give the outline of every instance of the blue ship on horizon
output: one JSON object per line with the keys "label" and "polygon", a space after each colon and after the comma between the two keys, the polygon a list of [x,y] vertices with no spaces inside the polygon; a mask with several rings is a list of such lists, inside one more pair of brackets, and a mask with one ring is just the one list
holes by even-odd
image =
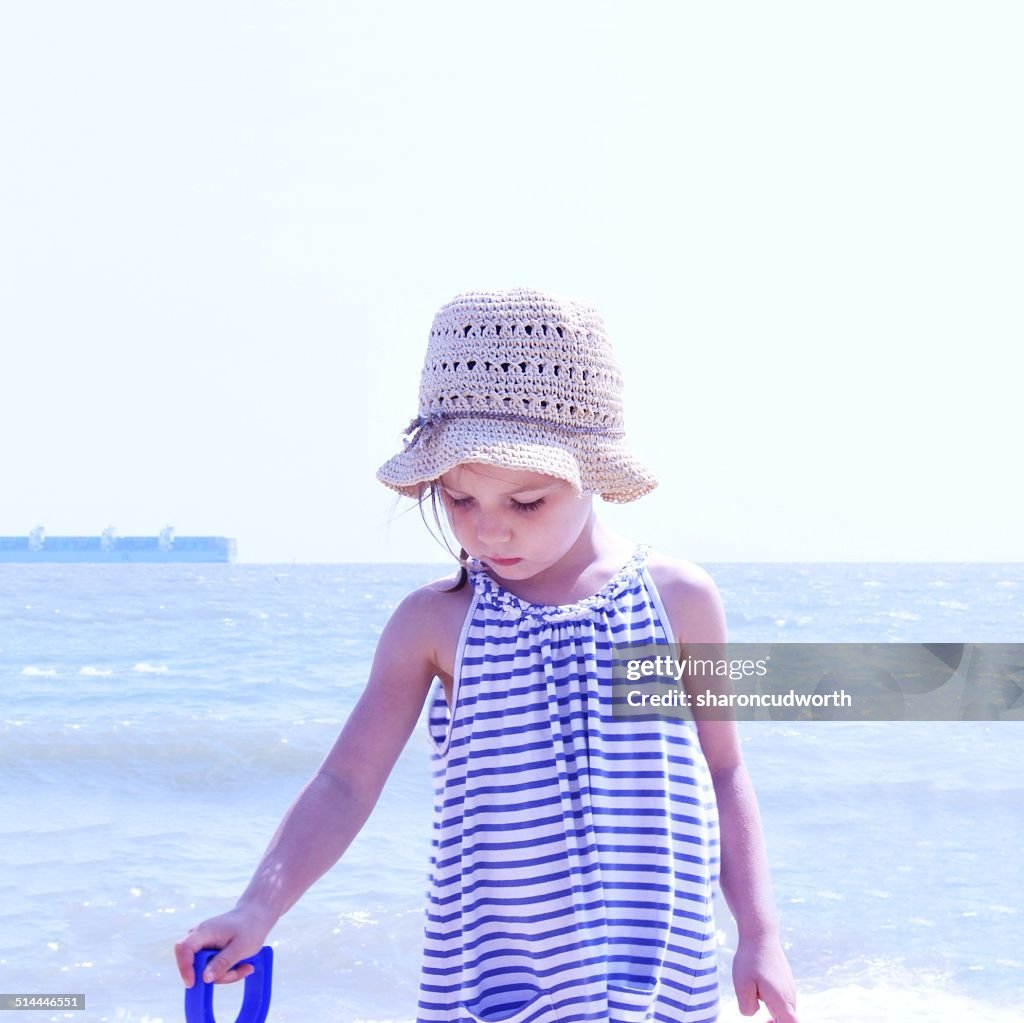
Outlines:
{"label": "blue ship on horizon", "polygon": [[157,536],[132,536],[118,537],[113,527],[106,528],[100,536],[66,536],[46,537],[43,527],[38,526],[25,537],[0,536],[0,563],[233,563],[237,556],[236,541],[232,538],[212,536],[175,536],[172,526],[165,527]]}

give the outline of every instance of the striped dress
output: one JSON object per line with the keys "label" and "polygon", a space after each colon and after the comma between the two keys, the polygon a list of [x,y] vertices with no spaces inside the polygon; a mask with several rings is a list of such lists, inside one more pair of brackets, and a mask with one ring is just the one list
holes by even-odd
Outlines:
{"label": "striped dress", "polygon": [[545,606],[527,603],[501,587],[478,564],[470,568],[474,594],[461,636],[455,665],[453,714],[438,683],[431,695],[428,721],[435,766],[436,796],[418,1023],[642,1023],[710,1023],[717,1018],[718,996],[713,890],[718,880],[718,826],[713,790],[692,722],[667,719],[622,720],[611,717],[611,652],[613,643],[673,641],[670,625],[646,565],[646,548],[642,547],[596,595],[571,605]]}

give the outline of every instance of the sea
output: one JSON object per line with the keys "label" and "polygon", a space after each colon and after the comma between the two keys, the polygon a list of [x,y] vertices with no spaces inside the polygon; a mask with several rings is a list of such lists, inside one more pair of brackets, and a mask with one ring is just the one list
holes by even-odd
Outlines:
{"label": "sea", "polygon": [[[183,991],[171,948],[190,926],[231,907],[291,801],[325,755],[364,685],[375,644],[391,611],[408,591],[446,571],[431,565],[3,565],[0,576],[0,993],[85,995],[84,1011],[35,1010],[33,1020],[164,1023],[184,1020]],[[756,721],[739,722],[743,750],[760,802],[784,944],[796,978],[801,1022],[962,1020],[1020,1021],[1024,994],[1024,721]],[[427,742],[421,721],[369,822],[346,855],[278,924],[269,938],[276,954],[270,1020],[277,1023],[406,1023],[415,1013],[431,804]],[[740,642],[1024,642],[1024,564],[731,564],[707,565],[724,595],[732,638]],[[718,914],[724,1022],[739,1021],[729,973],[737,934],[723,903]],[[213,1006],[220,1023],[232,1023],[240,1004],[241,984],[217,988]]]}

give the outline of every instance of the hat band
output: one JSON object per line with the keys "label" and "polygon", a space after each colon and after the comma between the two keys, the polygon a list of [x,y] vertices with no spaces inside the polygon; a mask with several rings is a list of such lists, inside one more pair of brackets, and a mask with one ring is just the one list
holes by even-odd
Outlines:
{"label": "hat band", "polygon": [[562,424],[521,414],[486,410],[453,410],[434,412],[427,416],[416,416],[405,430],[403,442],[406,450],[413,448],[438,425],[446,420],[463,419],[487,419],[505,422],[516,422],[536,425],[548,429],[572,435],[599,435],[614,439],[619,439],[625,436],[624,430],[602,426],[572,425]]}

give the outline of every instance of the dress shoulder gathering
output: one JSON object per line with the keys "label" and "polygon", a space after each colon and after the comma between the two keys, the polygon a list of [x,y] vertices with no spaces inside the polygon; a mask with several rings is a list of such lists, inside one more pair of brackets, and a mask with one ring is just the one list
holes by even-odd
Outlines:
{"label": "dress shoulder gathering", "polygon": [[711,781],[692,722],[652,716],[637,720],[612,715],[612,657],[619,643],[671,643],[673,633],[647,566],[647,548],[641,547],[597,594],[570,605],[546,606],[528,603],[506,590],[479,564],[470,567],[474,593],[459,640],[450,710],[440,683],[432,690],[428,717],[434,764],[435,800],[430,879],[417,1023],[712,1023],[718,1016],[718,989],[713,897],[719,866],[718,823]]}

